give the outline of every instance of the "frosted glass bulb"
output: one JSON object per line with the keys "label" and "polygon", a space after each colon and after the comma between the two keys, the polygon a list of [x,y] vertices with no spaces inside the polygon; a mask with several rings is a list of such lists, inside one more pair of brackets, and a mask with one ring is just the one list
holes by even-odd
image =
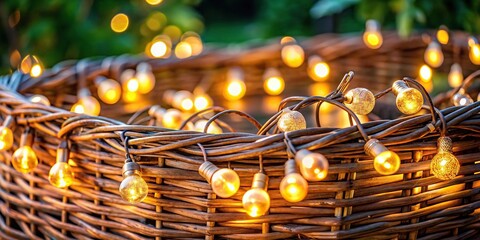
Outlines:
{"label": "frosted glass bulb", "polygon": [[282,47],[281,52],[281,56],[284,63],[288,66],[292,68],[296,68],[302,65],[304,61],[305,54],[303,48],[300,46],[294,43],[287,43]]}
{"label": "frosted glass bulb", "polygon": [[328,64],[320,57],[316,55],[309,57],[308,62],[308,71],[307,69],[308,74],[313,80],[318,81],[324,80],[328,77],[330,70],[330,68]]}
{"label": "frosted glass bulb", "polygon": [[119,101],[119,100],[121,96],[121,88],[120,84],[116,81],[112,79],[104,79],[98,84],[97,91],[98,96],[100,100],[107,104],[114,104]]}
{"label": "frosted glass bulb", "polygon": [[180,110],[185,111],[189,111],[193,109],[194,105],[193,100],[193,96],[190,92],[185,90],[181,90],[176,92],[173,97],[172,106]]}
{"label": "frosted glass bulb", "polygon": [[166,128],[175,129],[179,129],[183,121],[182,113],[179,110],[175,109],[168,109],[163,116],[162,121],[162,126],[164,126]]}
{"label": "frosted glass bulb", "polygon": [[455,94],[452,99],[455,106],[465,106],[473,103],[473,99],[467,94],[463,93],[463,91],[462,91]]}
{"label": "frosted glass bulb", "polygon": [[74,112],[82,114],[86,114],[94,116],[98,116],[100,112],[100,103],[94,97],[90,96],[82,96],[78,101],[78,102],[73,105],[71,111]]}
{"label": "frosted glass bulb", "polygon": [[431,161],[431,163],[430,168],[435,177],[436,177],[442,180],[449,180],[454,178],[458,173],[460,168],[460,164],[458,160],[452,153],[448,152],[440,152],[435,155]]}
{"label": "frosted glass bulb", "polygon": [[193,51],[192,47],[189,42],[184,41],[180,41],[176,46],[174,52],[175,52],[175,56],[180,59],[184,59],[192,56],[192,51]]}
{"label": "frosted glass bulb", "polygon": [[73,183],[74,177],[74,173],[71,167],[68,163],[64,162],[56,162],[52,167],[49,172],[49,182],[54,186],[58,188],[63,188],[68,187]]}
{"label": "frosted glass bulb", "polygon": [[455,88],[461,86],[462,83],[464,78],[463,77],[462,69],[460,64],[456,63],[452,64],[450,71],[448,75],[448,82],[451,87]]}
{"label": "frosted glass bulb", "polygon": [[430,43],[425,51],[424,56],[424,61],[429,65],[435,68],[436,68],[442,65],[444,58],[443,53],[441,49],[441,46],[436,42],[434,41],[430,42]]}
{"label": "frosted glass bulb", "polygon": [[273,68],[268,68],[265,72],[264,76],[263,77],[264,81],[264,85],[263,86],[266,93],[270,95],[277,95],[281,94],[284,90],[285,86],[285,82],[280,73],[277,69]]}
{"label": "frosted glass bulb", "polygon": [[283,110],[284,112],[279,119],[277,123],[278,129],[283,132],[295,131],[298,130],[305,129],[306,127],[306,121],[304,117],[300,112],[296,111],[292,111],[287,108]]}
{"label": "frosted glass bulb", "polygon": [[306,196],[308,192],[308,184],[306,180],[301,175],[297,173],[295,160],[291,159],[285,163],[285,176],[282,180],[280,184],[280,193],[284,199],[290,202],[298,202],[303,200]]}
{"label": "frosted glass bulb", "polygon": [[357,114],[362,115],[366,115],[370,113],[373,109],[375,105],[375,97],[372,92],[367,89],[363,88],[356,88],[349,90],[345,95],[345,100],[346,106],[350,108],[351,110]]}
{"label": "frosted glass bulb", "polygon": [[36,94],[34,95],[33,95],[29,97],[29,101],[33,103],[37,103],[42,104],[46,106],[50,106],[50,102],[47,97],[46,97],[42,95]]}
{"label": "frosted glass bulb", "polygon": [[404,114],[409,115],[414,114],[421,110],[424,101],[423,96],[420,91],[414,88],[408,87],[403,81],[399,80],[395,81],[392,87],[392,90],[395,95],[397,95],[396,100],[396,105],[399,110]]}
{"label": "frosted glass bulb", "polygon": [[421,66],[419,72],[419,77],[422,82],[426,83],[431,82],[433,73],[431,68],[427,65],[425,64]]}
{"label": "frosted glass bulb", "polygon": [[124,94],[126,94],[129,92],[136,93],[139,91],[139,87],[140,85],[139,81],[136,77],[135,70],[131,69],[127,69],[122,72],[121,77],[120,77]]}
{"label": "frosted glass bulb", "polygon": [[230,169],[226,168],[221,168],[223,169],[220,169],[214,173],[211,179],[211,183],[212,189],[217,195],[223,198],[227,198],[233,196],[238,191],[240,184],[240,179],[237,173],[234,171]]}
{"label": "frosted glass bulb", "polygon": [[327,159],[323,155],[319,153],[314,153],[306,149],[302,149],[296,153],[295,158],[296,163],[302,175],[306,180],[311,181],[321,181],[327,177],[329,164]]}
{"label": "frosted glass bulb", "polygon": [[247,214],[252,217],[256,217],[264,215],[269,210],[270,206],[270,198],[268,194],[265,190],[259,188],[255,188],[247,191],[244,195],[242,199],[243,208],[245,209]]}
{"label": "frosted glass bulb", "polygon": [[4,151],[8,150],[12,147],[14,138],[13,139],[13,134],[10,128],[4,126],[0,126],[0,151]]}
{"label": "frosted glass bulb", "polygon": [[394,152],[389,150],[381,143],[376,139],[371,139],[365,143],[364,147],[365,151],[369,156],[374,157],[374,167],[377,172],[383,175],[390,175],[396,173],[400,167],[401,161],[398,155]]}
{"label": "frosted glass bulb", "polygon": [[15,169],[20,172],[24,173],[28,173],[34,170],[38,164],[38,159],[35,153],[31,147],[29,146],[22,146],[15,151],[12,157],[12,164]]}
{"label": "frosted glass bulb", "polygon": [[213,105],[213,101],[209,95],[205,94],[197,94],[199,95],[195,95],[194,102],[194,106],[196,111],[200,111],[210,107]]}
{"label": "frosted glass bulb", "polygon": [[144,200],[148,194],[148,186],[145,180],[141,176],[140,167],[137,163],[133,162],[128,162],[124,165],[122,174],[124,179],[120,184],[119,189],[120,194],[123,199],[131,203],[138,203]]}
{"label": "frosted glass bulb", "polygon": [[480,44],[476,43],[470,45],[469,57],[472,63],[476,65],[480,65]]}
{"label": "frosted glass bulb", "polygon": [[153,89],[155,85],[155,76],[152,71],[151,66],[147,63],[143,62],[139,64],[138,63],[137,69],[136,78],[138,81],[138,85],[139,83],[138,89],[139,93],[145,94],[151,92]]}
{"label": "frosted glass bulb", "polygon": [[244,74],[243,70],[239,67],[233,67],[228,70],[226,78],[227,78],[226,89],[224,92],[224,96],[227,100],[231,100],[232,101],[241,99],[245,94],[246,92],[246,86],[244,80]]}
{"label": "frosted glass bulb", "polygon": [[366,23],[366,29],[363,35],[363,41],[366,45],[368,47],[372,49],[376,49],[380,48],[383,43],[383,38],[380,31],[380,26],[378,22],[374,20],[368,20]]}
{"label": "frosted glass bulb", "polygon": [[[211,122],[207,130],[207,133],[214,134],[220,134],[223,132],[221,128],[214,122]],[[204,132],[204,129],[208,121],[203,119],[201,119],[196,122],[194,126],[194,130],[200,132]]]}

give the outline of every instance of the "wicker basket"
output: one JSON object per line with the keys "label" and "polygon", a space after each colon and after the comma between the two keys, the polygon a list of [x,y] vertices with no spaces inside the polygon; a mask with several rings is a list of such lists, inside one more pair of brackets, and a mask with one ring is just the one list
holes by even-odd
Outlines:
{"label": "wicker basket", "polygon": [[[429,104],[427,114],[387,120],[379,120],[341,129],[319,127],[279,134],[273,133],[278,114],[263,126],[260,135],[254,131],[212,134],[125,123],[118,120],[139,110],[137,106],[104,106],[104,115],[112,118],[87,116],[52,107],[29,103],[25,96],[34,93],[44,94],[57,106],[67,109],[75,100],[78,87],[87,86],[94,92],[93,79],[101,74],[118,80],[123,69],[135,67],[139,62],[149,61],[157,77],[155,94],[150,94],[143,104],[156,103],[165,89],[192,89],[207,76],[212,82],[211,95],[217,100],[221,98],[225,68],[240,65],[246,73],[247,101],[261,95],[261,73],[266,66],[279,66],[287,82],[287,94],[302,90],[308,81],[305,65],[295,70],[281,64],[278,44],[240,52],[214,51],[186,60],[148,60],[123,56],[117,58],[95,59],[61,63],[37,79],[16,73],[2,79],[0,112],[4,119],[12,115],[16,121],[12,126],[15,139],[14,149],[18,149],[22,132],[27,126],[35,132],[33,148],[41,162],[31,174],[21,174],[10,165],[12,151],[0,153],[0,239],[159,239],[182,238],[277,239],[296,238],[345,239],[478,239],[480,235],[480,173],[479,155],[480,151],[480,102],[461,107],[447,107],[436,113]],[[407,76],[415,76],[426,46],[420,35],[401,41],[394,33],[386,33],[383,47],[378,50],[367,49],[358,36],[321,35],[301,42],[307,54],[319,53],[335,70],[329,81],[337,82],[348,69],[356,73],[352,86],[368,86],[374,93],[388,88],[394,80]],[[329,160],[329,173],[325,180],[309,183],[309,192],[305,200],[295,203],[286,202],[280,194],[279,187],[288,153],[287,144],[297,150],[306,149],[323,154]],[[133,205],[121,199],[118,190],[126,155],[123,136],[128,138],[128,150],[141,166],[143,178],[148,182],[149,195],[141,204]],[[229,198],[217,198],[206,180],[197,171],[206,158],[219,167],[230,167],[240,175],[241,187],[237,194]],[[269,177],[268,190],[271,200],[271,207],[267,215],[255,218],[249,217],[242,208],[242,196],[251,187],[253,175],[259,171],[260,165]],[[430,161],[437,152],[437,140],[443,134],[453,139],[453,152],[461,164],[459,175],[450,180],[441,180],[430,174]],[[402,165],[395,175],[382,176],[373,169],[372,159],[364,151],[364,135],[377,139],[400,156]],[[73,185],[65,189],[56,188],[48,182],[48,172],[54,163],[58,145],[68,139],[75,178]],[[445,62],[439,71],[447,72],[455,57],[467,74],[478,68],[469,62],[465,34],[455,33],[457,41],[444,46]],[[315,97],[298,104],[304,98],[291,98],[285,102],[288,106],[302,108],[324,98]],[[328,101],[342,101],[342,92],[328,95]],[[450,92],[435,100],[438,105],[450,96]],[[141,122],[141,111],[128,122]],[[222,112],[222,119],[227,119],[226,112]]]}

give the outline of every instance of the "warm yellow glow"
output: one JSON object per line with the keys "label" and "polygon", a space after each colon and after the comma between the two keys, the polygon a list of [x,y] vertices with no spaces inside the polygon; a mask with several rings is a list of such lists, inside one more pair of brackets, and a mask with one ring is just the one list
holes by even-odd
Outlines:
{"label": "warm yellow glow", "polygon": [[102,101],[107,104],[115,104],[120,99],[121,95],[121,88],[120,84],[116,81],[112,79],[104,79],[98,84],[97,88],[97,92],[98,96],[101,100]]}
{"label": "warm yellow glow", "polygon": [[77,113],[82,114],[86,114],[94,116],[98,116],[100,112],[100,103],[94,97],[90,96],[85,96],[83,97],[82,97],[72,106],[71,111]]}
{"label": "warm yellow glow", "polygon": [[180,90],[182,91],[177,91],[173,96],[172,106],[180,110],[184,111],[188,111],[192,110],[194,106],[193,99],[193,95],[189,92],[185,90]]}
{"label": "warm yellow glow", "polygon": [[33,95],[29,97],[30,102],[35,103],[44,104],[42,105],[50,106],[50,101],[45,96],[37,94]]}
{"label": "warm yellow glow", "polygon": [[35,77],[37,77],[41,75],[43,71],[41,66],[38,64],[34,64],[31,69],[30,74],[30,76]]}
{"label": "warm yellow glow", "polygon": [[308,58],[308,67],[307,72],[310,78],[311,78],[316,81],[320,81],[324,80],[329,77],[330,68],[328,64],[320,57],[316,55],[314,55]]}
{"label": "warm yellow glow", "polygon": [[162,126],[164,126],[166,128],[175,129],[179,129],[179,128],[183,121],[182,115],[180,111],[176,109],[168,109],[164,115],[163,114],[162,122]]}
{"label": "warm yellow glow", "polygon": [[148,4],[153,5],[157,5],[163,2],[163,0],[145,0]]}
{"label": "warm yellow glow", "polygon": [[28,173],[34,170],[38,164],[38,159],[35,153],[31,147],[29,146],[22,146],[15,151],[12,157],[12,164],[15,169],[20,172],[24,173]]}
{"label": "warm yellow glow", "polygon": [[244,82],[240,80],[232,80],[234,81],[230,81],[227,86],[227,90],[224,95],[227,99],[228,100],[238,100],[242,98],[245,94],[246,90],[246,87]]}
{"label": "warm yellow glow", "polygon": [[323,155],[318,153],[314,153],[304,149],[296,153],[295,160],[303,177],[309,181],[318,181],[323,180],[327,176],[329,164],[327,159]]}
{"label": "warm yellow glow", "polygon": [[143,63],[138,64],[135,78],[137,79],[138,83],[138,92],[142,94],[146,94],[152,91],[155,85],[156,79],[155,81],[155,76],[151,70],[151,66],[147,63],[143,62]]}
{"label": "warm yellow glow", "polygon": [[398,110],[404,114],[409,115],[417,113],[421,108],[423,104],[423,97],[419,90],[412,88],[409,87],[399,92],[396,98],[396,103]]}
{"label": "warm yellow glow", "polygon": [[430,82],[432,78],[433,73],[431,68],[428,65],[424,64],[423,64],[419,70],[419,77],[421,81],[426,82]]}
{"label": "warm yellow glow", "polygon": [[11,67],[16,68],[17,68],[21,61],[21,55],[19,51],[17,50],[15,50],[11,52],[9,59]]}
{"label": "warm yellow glow", "polygon": [[115,32],[120,33],[125,31],[128,28],[129,24],[129,19],[127,15],[123,13],[117,13],[111,20],[111,25],[110,23],[111,29]]}
{"label": "warm yellow glow", "polygon": [[441,47],[437,42],[433,41],[428,45],[428,46],[424,54],[424,61],[429,65],[435,68],[441,66],[444,60],[443,51],[442,53]]}
{"label": "warm yellow glow", "polygon": [[197,33],[193,32],[186,32],[182,37],[182,41],[188,43],[191,47],[193,56],[199,55],[203,50],[203,45],[202,41],[200,37]]}
{"label": "warm yellow glow", "polygon": [[198,94],[200,95],[196,95],[194,99],[194,106],[196,111],[200,111],[212,106],[213,104],[213,100],[206,94]]}
{"label": "warm yellow glow", "polygon": [[279,71],[273,68],[268,68],[270,69],[267,69],[264,75],[264,89],[267,94],[272,95],[277,95],[281,94],[284,90],[285,86],[285,82],[281,75]]}
{"label": "warm yellow glow", "polygon": [[304,61],[305,54],[303,48],[300,46],[296,44],[287,44],[282,47],[281,52],[281,56],[284,63],[288,66],[292,68],[296,68],[302,65]]}
{"label": "warm yellow glow", "polygon": [[469,57],[472,63],[476,65],[480,65],[480,44],[476,43],[477,44],[473,44],[470,46]]}
{"label": "warm yellow glow", "polygon": [[351,110],[357,114],[362,115],[366,115],[370,113],[373,109],[375,105],[375,97],[372,92],[365,88],[356,88],[349,90],[345,95],[345,100],[346,106],[350,108]]}
{"label": "warm yellow glow", "polygon": [[4,126],[0,126],[0,151],[4,151],[8,150],[12,147],[14,138],[13,139],[13,134],[10,128]]}
{"label": "warm yellow glow", "polygon": [[211,183],[212,189],[215,194],[223,198],[228,198],[236,194],[240,186],[240,179],[237,173],[231,169],[223,168],[216,171],[213,175],[211,179]]}
{"label": "warm yellow glow", "polygon": [[463,73],[460,64],[456,63],[455,63],[453,64],[452,65],[450,71],[448,75],[448,82],[451,87],[455,88],[461,86],[464,78],[463,77]]}
{"label": "warm yellow glow", "polygon": [[446,45],[447,43],[448,45],[449,38],[449,34],[447,30],[443,29],[439,29],[437,32],[436,36],[438,41],[442,44]]}
{"label": "warm yellow glow", "polygon": [[127,174],[125,175],[123,180],[120,185],[119,190],[121,197],[125,200],[131,203],[138,203],[144,200],[148,194],[148,186],[144,179],[138,174],[134,173],[130,173],[132,174]]}
{"label": "warm yellow glow", "polygon": [[168,48],[166,43],[162,41],[157,41],[153,43],[150,48],[150,52],[153,57],[159,58],[164,57],[167,53]]}
{"label": "warm yellow glow", "polygon": [[455,177],[458,173],[460,169],[460,164],[458,160],[452,153],[444,151],[441,151],[435,155],[432,160],[430,166],[430,170],[434,175],[436,177],[442,180],[449,180],[455,178]]}
{"label": "warm yellow glow", "polygon": [[140,98],[140,94],[137,92],[123,91],[122,94],[122,100],[127,103],[130,103],[138,101]]}
{"label": "warm yellow glow", "polygon": [[262,111],[266,114],[273,114],[277,112],[278,111],[278,107],[282,100],[283,100],[282,97],[278,96],[266,96],[262,98],[261,107]]}
{"label": "warm yellow glow", "polygon": [[178,43],[175,48],[175,56],[180,59],[182,59],[187,58],[192,56],[192,47],[188,42],[182,41]]}
{"label": "warm yellow glow", "polygon": [[300,112],[296,111],[292,111],[288,109],[284,109],[282,114],[277,123],[278,129],[283,132],[287,132],[299,130],[307,128],[306,127],[306,121],[304,117]]}
{"label": "warm yellow glow", "polygon": [[[160,30],[162,28],[163,24],[167,22],[167,18],[166,18],[165,14],[164,14],[160,12],[153,12],[148,18],[145,23],[147,27],[151,30],[155,32]],[[148,32],[147,33],[148,35]]]}
{"label": "warm yellow glow", "polygon": [[182,32],[180,28],[174,25],[169,25],[164,28],[163,33],[164,34],[170,37],[171,41],[173,42],[177,42],[179,41],[182,34]]}
{"label": "warm yellow glow", "polygon": [[[214,134],[220,134],[223,132],[221,128],[214,122],[211,122],[207,130],[207,133]],[[207,122],[207,120],[202,119],[195,122],[194,129],[196,131],[200,132],[204,132],[205,127]]]}
{"label": "warm yellow glow", "polygon": [[308,192],[308,184],[307,182],[300,174],[296,173],[290,173],[283,178],[280,184],[280,192],[283,198],[288,201],[291,202],[298,202],[303,200],[306,196]]}
{"label": "warm yellow glow", "polygon": [[399,168],[401,163],[399,156],[394,152],[390,151],[384,151],[376,156],[374,159],[374,167],[377,172],[383,175],[389,175],[393,174],[398,171]]}
{"label": "warm yellow glow", "polygon": [[127,88],[127,91],[133,92],[137,92],[139,88],[139,82],[137,78],[132,78],[128,80],[126,84]]}
{"label": "warm yellow glow", "polygon": [[38,58],[36,56],[32,55],[28,55],[21,61],[20,66],[20,71],[25,74],[29,74],[32,77],[39,77],[43,72],[43,68],[42,64]]}
{"label": "warm yellow glow", "polygon": [[270,198],[268,194],[265,190],[258,188],[252,188],[245,193],[242,199],[243,208],[245,209],[247,214],[252,217],[256,217],[264,215],[269,210],[270,206]]}
{"label": "warm yellow glow", "polygon": [[280,40],[280,44],[283,45],[291,43],[296,43],[296,41],[293,37],[289,36],[285,36]]}
{"label": "warm yellow glow", "polygon": [[68,163],[64,162],[56,162],[52,167],[49,172],[49,180],[51,184],[58,188],[63,188],[68,187],[73,183],[74,177],[74,173],[72,169]]}

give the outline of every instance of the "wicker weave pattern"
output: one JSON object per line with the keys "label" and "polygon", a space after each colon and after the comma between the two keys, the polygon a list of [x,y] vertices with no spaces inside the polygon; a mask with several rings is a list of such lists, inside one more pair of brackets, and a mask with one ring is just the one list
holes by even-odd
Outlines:
{"label": "wicker weave pattern", "polygon": [[[15,117],[14,131],[17,145],[21,133],[27,124],[35,130],[35,142],[33,147],[41,162],[33,174],[20,174],[10,166],[11,152],[4,152],[0,156],[0,239],[132,239],[189,238],[272,239],[295,238],[348,239],[468,239],[480,236],[480,179],[478,159],[480,147],[480,101],[464,107],[452,107],[442,110],[448,129],[447,135],[453,140],[453,152],[461,163],[460,174],[454,180],[442,181],[429,174],[430,159],[436,154],[439,131],[430,129],[431,115],[423,115],[391,120],[381,120],[363,124],[366,134],[379,140],[400,156],[403,164],[395,176],[380,176],[373,168],[372,159],[364,153],[362,137],[356,126],[342,129],[313,128],[288,133],[288,136],[295,148],[321,152],[330,161],[329,174],[325,181],[310,183],[307,199],[298,203],[291,203],[284,201],[278,190],[287,156],[284,134],[264,135],[236,132],[213,135],[188,131],[175,131],[152,126],[130,125],[109,118],[80,115],[56,108],[29,103],[23,96],[13,91],[1,90],[1,116],[11,115]],[[384,46],[378,53],[366,49],[356,37],[323,35],[304,43],[307,52],[318,52],[334,66],[344,64],[357,68],[358,82],[369,85],[368,76],[392,77],[407,69],[400,77],[413,73],[411,60],[419,55],[425,45],[419,37],[402,42],[387,34]],[[241,65],[256,79],[258,66],[268,61],[279,62],[275,47],[267,47],[247,52],[234,57],[215,52],[184,62],[152,60],[151,63],[158,77],[157,90],[169,88],[174,78],[185,87],[193,86],[187,73],[199,79],[198,75],[226,66]],[[20,92],[41,92],[60,103],[70,103],[77,83],[89,85],[96,75],[118,76],[120,70],[138,63],[138,59],[125,59],[108,65],[93,61],[71,65],[67,63],[41,78],[22,81],[18,88]],[[123,131],[129,138],[130,150],[142,168],[143,176],[148,183],[150,194],[143,203],[133,206],[122,200],[118,193],[121,171],[125,158],[124,147],[120,137]],[[198,173],[198,168],[204,161],[198,142],[206,149],[207,159],[220,167],[231,166],[241,177],[241,188],[237,194],[227,199],[216,198],[207,182]],[[270,179],[268,189],[272,201],[269,214],[258,218],[251,218],[242,211],[241,196],[251,185],[252,178],[259,168],[259,158],[262,158],[265,170]],[[56,149],[60,141],[67,138],[72,143],[71,156],[76,176],[74,185],[65,190],[53,187],[48,181],[48,171],[55,162]],[[305,81],[306,75],[286,69],[287,74],[298,74],[290,80],[294,87],[297,79]],[[261,81],[251,80],[252,95],[257,94]],[[166,71],[185,69],[174,76],[166,76]],[[472,67],[462,59],[465,71],[471,71]],[[375,56],[379,61],[375,63],[363,60]],[[64,89],[63,94],[56,95],[56,89]],[[451,61],[451,55],[446,52],[446,62]],[[9,86],[13,88],[14,82],[10,77]]]}

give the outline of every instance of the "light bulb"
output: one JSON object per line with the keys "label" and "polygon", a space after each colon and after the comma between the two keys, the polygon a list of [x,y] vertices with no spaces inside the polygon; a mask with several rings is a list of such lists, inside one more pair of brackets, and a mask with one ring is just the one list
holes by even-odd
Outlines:
{"label": "light bulb", "polygon": [[97,94],[101,101],[102,101],[107,104],[115,104],[120,99],[121,95],[121,88],[120,84],[116,81],[112,79],[108,79],[102,76],[100,76],[95,79],[95,84],[97,87]]}
{"label": "light bulb", "polygon": [[13,134],[10,128],[5,126],[1,126],[0,129],[0,151],[4,151],[8,150],[12,147],[14,139],[13,136]]}
{"label": "light bulb", "polygon": [[38,159],[35,153],[31,147],[27,145],[24,145],[16,150],[13,155],[12,158],[12,164],[15,169],[20,172],[24,173],[28,173],[34,170],[38,164]]}
{"label": "light bulb", "polygon": [[137,70],[135,78],[138,80],[138,92],[142,94],[144,94],[148,93],[152,91],[155,85],[155,76],[152,71],[151,66],[147,63],[143,62],[137,65]]}
{"label": "light bulb", "polygon": [[311,78],[316,81],[320,81],[324,80],[328,77],[330,70],[330,68],[328,64],[320,57],[316,55],[314,55],[308,58],[308,67],[307,72],[310,78]]}
{"label": "light bulb", "polygon": [[306,180],[297,172],[297,167],[294,159],[289,159],[285,164],[285,176],[282,180],[280,184],[280,192],[283,198],[289,202],[298,202],[303,200],[306,196],[308,192],[308,184]]}
{"label": "light bulb", "polygon": [[227,73],[227,80],[226,91],[224,91],[224,96],[227,100],[231,100],[232,101],[241,99],[245,94],[246,92],[246,86],[244,80],[244,75],[243,70],[239,67],[234,67],[230,69],[229,69]]}
{"label": "light bulb", "polygon": [[162,121],[162,126],[166,128],[175,129],[179,129],[183,121],[182,113],[179,110],[175,109],[168,109],[163,116]]}
{"label": "light bulb", "polygon": [[93,116],[98,116],[100,112],[100,103],[94,97],[90,96],[82,96],[84,97],[80,97],[78,101],[72,106],[71,111],[76,113],[92,115]]}
{"label": "light bulb", "polygon": [[443,26],[442,25],[438,31],[437,30],[436,37],[437,39],[440,43],[444,45],[448,44],[449,40],[449,33],[447,28]]}
{"label": "light bulb", "polygon": [[255,173],[252,184],[252,188],[246,192],[243,196],[242,201],[243,208],[245,209],[247,214],[252,217],[256,217],[261,216],[266,214],[270,207],[270,198],[268,194],[265,190],[266,190],[268,178],[265,174],[261,173]]}
{"label": "light bulb", "polygon": [[[207,133],[214,134],[220,134],[223,132],[221,128],[214,122],[211,122],[207,130]],[[200,132],[204,132],[204,129],[208,121],[204,119],[201,119],[196,122],[195,121],[194,130]]]}
{"label": "light bulb", "polygon": [[285,86],[285,82],[280,73],[277,69],[273,68],[268,68],[265,72],[263,76],[264,82],[264,89],[267,94],[272,95],[277,95],[281,94],[284,90]]}
{"label": "light bulb", "polygon": [[323,155],[319,153],[315,153],[305,149],[302,149],[296,153],[295,158],[296,163],[302,175],[306,180],[311,181],[321,181],[327,177],[329,164],[327,159]]}
{"label": "light bulb", "polygon": [[154,119],[155,119],[156,126],[162,126],[162,120],[167,110],[163,108],[158,105],[152,105],[148,111],[148,115]]}
{"label": "light bulb", "polygon": [[27,55],[22,61],[20,64],[20,68],[21,72],[25,74],[29,74],[30,76],[35,78],[40,76],[43,72],[43,67],[41,62],[38,58],[37,56],[31,55]]}
{"label": "light bulb", "polygon": [[74,173],[69,164],[65,162],[56,162],[52,167],[49,172],[49,182],[53,185],[58,188],[64,188],[69,186],[73,183],[74,177]]}
{"label": "light bulb", "polygon": [[480,45],[479,43],[475,43],[470,46],[469,55],[469,57],[472,63],[476,65],[480,65]]}
{"label": "light bulb", "polygon": [[474,102],[473,100],[469,95],[465,93],[463,89],[459,89],[461,90],[453,96],[452,99],[454,105],[457,106],[465,106],[473,103]]}
{"label": "light bulb", "polygon": [[401,161],[398,155],[394,152],[389,150],[381,143],[376,139],[373,138],[366,142],[364,147],[365,151],[369,156],[374,157],[374,167],[377,172],[383,175],[390,175],[396,173],[400,167]]}
{"label": "light bulb", "polygon": [[42,104],[46,106],[50,106],[50,102],[47,97],[44,96],[39,94],[34,94],[36,95],[33,95],[29,97],[29,101],[33,103],[37,103]]}
{"label": "light bulb", "polygon": [[435,41],[431,41],[433,42],[430,42],[424,54],[424,61],[429,65],[435,68],[441,66],[444,60],[443,51],[442,53],[441,46]]}
{"label": "light bulb", "polygon": [[134,204],[140,202],[144,200],[148,194],[148,186],[145,180],[141,176],[141,171],[140,167],[137,163],[133,162],[128,162],[124,164],[122,176],[123,174],[123,179],[120,184],[119,191],[122,198],[127,201]]}
{"label": "light bulb", "polygon": [[185,111],[189,111],[193,110],[194,107],[193,96],[190,92],[185,90],[181,90],[176,92],[173,97],[172,106],[180,110]]}
{"label": "light bulb", "polygon": [[414,114],[421,110],[424,100],[422,95],[420,91],[414,88],[408,87],[405,82],[401,80],[398,80],[393,83],[392,91],[396,96],[396,105],[399,110],[404,114],[409,115]]}
{"label": "light bulb", "polygon": [[282,114],[277,123],[278,129],[283,132],[295,131],[298,130],[305,129],[306,127],[306,121],[304,117],[300,112],[296,111],[291,111],[290,109],[286,108],[285,107]]}
{"label": "light bulb", "polygon": [[448,82],[451,87],[455,88],[461,86],[461,85],[463,81],[463,75],[461,66],[457,63],[453,63],[455,64],[452,64],[450,71],[448,75]]}
{"label": "light bulb", "polygon": [[185,32],[182,36],[182,41],[189,43],[189,44],[191,47],[193,56],[199,55],[203,50],[203,45],[202,41],[200,37],[197,33],[189,31],[190,32]]}
{"label": "light bulb", "polygon": [[295,40],[282,44],[283,45],[281,51],[281,57],[284,63],[288,66],[292,68],[296,68],[302,65],[304,61],[305,54],[303,48],[297,44]]}
{"label": "light bulb", "polygon": [[138,80],[135,75],[136,75],[134,70],[130,69],[127,69],[123,71],[120,78],[121,78],[122,87],[124,92],[133,92],[135,93],[139,91],[139,87],[140,85]]}
{"label": "light bulb", "polygon": [[383,39],[382,35],[380,31],[380,27],[379,23],[375,20],[369,19],[371,20],[367,20],[366,25],[366,29],[363,35],[363,41],[366,45],[368,47],[372,49],[376,49],[380,48],[383,43]]}
{"label": "light bulb", "polygon": [[167,35],[159,35],[154,38],[147,46],[145,50],[146,54],[155,58],[168,58],[171,54],[172,41],[170,37]]}
{"label": "light bulb", "polygon": [[238,175],[234,170],[227,168],[220,168],[216,167],[213,163],[206,161],[199,167],[199,174],[207,180],[211,186],[215,194],[223,198],[227,198],[232,196],[236,194],[240,186],[240,179]]}
{"label": "light bulb", "polygon": [[440,137],[437,142],[438,149],[438,153],[435,155],[431,161],[430,167],[430,171],[434,174],[434,176],[442,180],[449,180],[454,178],[458,173],[460,169],[460,164],[457,158],[451,153],[452,149],[452,140],[448,137]]}
{"label": "light bulb", "polygon": [[424,64],[420,67],[419,72],[419,77],[422,82],[426,83],[431,82],[432,77],[433,73],[432,69],[428,66],[429,65]]}
{"label": "light bulb", "polygon": [[174,52],[175,52],[175,56],[180,59],[184,59],[192,56],[192,47],[189,42],[184,41],[180,41],[176,46]]}
{"label": "light bulb", "polygon": [[357,114],[362,115],[366,115],[370,113],[373,109],[375,105],[375,97],[371,91],[365,88],[356,88],[349,90],[345,95],[345,99],[344,103],[354,112]]}
{"label": "light bulb", "polygon": [[204,93],[198,93],[200,94],[195,93],[194,96],[194,106],[196,111],[200,111],[210,107],[213,105],[213,101],[211,97],[208,94]]}

